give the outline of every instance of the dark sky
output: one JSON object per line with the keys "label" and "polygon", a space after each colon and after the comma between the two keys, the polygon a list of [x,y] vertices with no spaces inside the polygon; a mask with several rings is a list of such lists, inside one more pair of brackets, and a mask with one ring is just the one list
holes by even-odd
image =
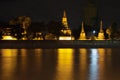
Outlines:
{"label": "dark sky", "polygon": [[[87,0],[0,0],[0,20],[8,20],[17,16],[19,16],[26,15],[31,17],[32,19],[32,21],[45,21],[56,20],[60,21],[63,15],[63,11],[66,10],[69,24],[70,27],[74,28],[80,25],[81,24],[82,16],[82,8],[87,4]],[[120,8],[119,10],[120,5],[119,0],[95,0],[97,4],[99,11],[99,16],[103,21],[104,26],[109,26],[113,21],[117,21],[115,22],[120,23]]]}

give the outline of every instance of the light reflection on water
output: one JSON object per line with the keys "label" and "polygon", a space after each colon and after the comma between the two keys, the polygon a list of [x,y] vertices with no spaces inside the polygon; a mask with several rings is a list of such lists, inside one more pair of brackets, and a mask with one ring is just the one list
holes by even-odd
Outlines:
{"label": "light reflection on water", "polygon": [[90,79],[88,80],[98,80],[98,53],[97,49],[91,49],[90,60],[91,58],[90,65],[90,71],[89,69],[90,73],[89,71]]}
{"label": "light reflection on water", "polygon": [[1,68],[2,72],[1,70],[1,76],[5,78],[2,79],[7,80],[8,80],[10,79],[8,78],[13,79],[14,74],[14,70],[16,66],[17,62],[16,59],[17,61],[16,55],[17,57],[17,49],[9,50],[11,49],[4,49],[6,50],[2,49],[1,52],[2,53],[1,56],[1,62],[0,60],[1,64]]}
{"label": "light reflection on water", "polygon": [[61,48],[59,49],[0,49],[0,80],[42,80],[119,80],[120,78],[120,64],[118,64],[120,60],[120,56],[119,49],[103,48],[93,48],[89,49],[83,48],[78,49],[66,48]]}
{"label": "light reflection on water", "polygon": [[72,79],[72,75],[73,71],[72,73],[73,67],[73,49],[58,49],[58,62],[57,69],[57,73],[56,78],[57,76],[56,80],[68,80]]}

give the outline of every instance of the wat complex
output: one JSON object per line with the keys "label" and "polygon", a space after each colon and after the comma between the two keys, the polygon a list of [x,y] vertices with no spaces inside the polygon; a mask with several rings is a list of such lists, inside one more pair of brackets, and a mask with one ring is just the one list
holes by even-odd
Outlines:
{"label": "wat complex", "polygon": [[[42,23],[40,25],[36,26],[33,28],[30,28],[31,21],[30,17],[22,16],[21,16],[14,20],[11,20],[9,23],[10,25],[15,26],[13,31],[12,29],[11,31],[11,27],[0,28],[1,38],[1,40],[112,40],[111,35],[113,31],[112,30],[111,25],[105,29],[104,28],[106,27],[102,26],[104,25],[104,20],[103,20],[100,18],[99,18],[97,6],[95,4],[93,0],[88,0],[88,4],[84,6],[83,13],[82,11],[83,17],[81,17],[82,21],[78,24],[80,25],[78,30],[74,33],[73,32],[73,31],[70,27],[69,22],[68,24],[69,20],[67,14],[69,14],[66,10],[62,11],[61,14],[62,16],[60,20],[60,23],[56,22],[52,22],[48,25],[47,26]],[[79,34],[76,39],[76,37],[74,37],[78,34],[74,34],[79,32]],[[35,29],[34,28],[36,28],[36,31],[31,31]],[[106,39],[106,35],[105,35],[106,33],[108,37]],[[115,34],[115,38],[117,36],[118,34]],[[16,24],[18,24],[17,26],[16,28]],[[18,28],[19,26],[19,30]],[[113,35],[112,37],[114,37]],[[42,28],[39,28],[40,27]]]}

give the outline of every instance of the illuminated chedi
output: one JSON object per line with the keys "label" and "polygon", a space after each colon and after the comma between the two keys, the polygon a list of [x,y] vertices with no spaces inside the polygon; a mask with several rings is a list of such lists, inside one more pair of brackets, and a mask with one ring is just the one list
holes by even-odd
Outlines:
{"label": "illuminated chedi", "polygon": [[64,25],[65,29],[69,29],[67,19],[66,15],[66,11],[64,11],[62,19],[62,24]]}
{"label": "illuminated chedi", "polygon": [[105,39],[103,30],[102,25],[102,21],[101,19],[100,26],[100,32],[98,34],[98,40],[104,40]]}
{"label": "illuminated chedi", "polygon": [[59,40],[72,40],[73,38],[71,35],[71,31],[68,25],[68,23],[66,15],[66,11],[65,10],[62,18],[62,23],[64,27],[61,31],[63,34],[64,35],[59,36]]}
{"label": "illuminated chedi", "polygon": [[79,40],[86,40],[86,35],[84,29],[84,23],[82,21],[82,26],[80,35]]}

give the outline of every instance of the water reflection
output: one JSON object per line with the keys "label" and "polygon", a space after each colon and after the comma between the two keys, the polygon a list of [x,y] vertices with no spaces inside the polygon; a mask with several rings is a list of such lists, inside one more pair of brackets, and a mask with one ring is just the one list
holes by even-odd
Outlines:
{"label": "water reflection", "polygon": [[79,50],[80,52],[80,57],[79,55],[80,61],[80,67],[82,71],[83,69],[83,72],[86,68],[87,63],[86,65],[87,53],[87,49],[83,48]]}
{"label": "water reflection", "polygon": [[94,48],[89,49],[83,48],[76,49],[68,48],[61,48],[59,49],[0,49],[0,80],[119,80],[120,78],[119,73],[120,75],[120,63],[119,65],[120,58],[119,49],[103,48]]}
{"label": "water reflection", "polygon": [[35,64],[36,68],[35,66],[37,72],[38,71],[39,71],[41,67],[42,61],[42,49],[35,49]]}
{"label": "water reflection", "polygon": [[[90,55],[91,59],[90,70],[90,80],[104,80],[106,78],[107,74],[105,74],[105,71],[110,68],[108,67],[106,70],[106,66],[110,65],[109,66],[110,66],[111,60],[111,49],[107,48],[109,49],[99,48],[97,49],[91,49],[91,57]],[[110,64],[105,63],[106,61]]]}
{"label": "water reflection", "polygon": [[58,60],[57,71],[56,80],[72,80],[72,75],[73,71],[72,73],[73,65],[73,49],[58,49]]}
{"label": "water reflection", "polygon": [[90,74],[90,79],[88,80],[98,80],[98,63],[97,65],[98,59],[98,54],[97,49],[91,49],[91,53],[90,58],[91,58],[90,67],[90,71],[89,76]]}
{"label": "water reflection", "polygon": [[111,58],[112,54],[111,56],[112,51],[113,50],[109,48],[106,50],[107,56],[107,60],[110,64],[111,62]]}
{"label": "water reflection", "polygon": [[2,57],[16,57],[17,55],[17,49],[2,49],[1,51],[2,55],[1,53]]}
{"label": "water reflection", "polygon": [[12,49],[14,50],[8,49],[2,49],[1,52],[1,57],[2,55],[1,59],[2,57],[1,61],[2,65],[1,63],[1,71],[0,69],[1,73],[0,71],[1,75],[1,79],[7,80],[12,79],[14,80],[15,68],[16,68],[17,60],[17,49]]}
{"label": "water reflection", "polygon": [[99,72],[100,74],[99,75],[101,80],[103,80],[103,79],[105,75],[104,72],[105,74],[105,69],[104,71],[105,67],[105,60],[107,60],[106,54],[107,56],[106,50],[102,48],[99,48],[98,50],[99,58],[98,63],[99,61]]}
{"label": "water reflection", "polygon": [[[24,76],[26,74],[27,64],[27,50],[25,49],[20,49],[19,52],[20,52],[20,56],[18,64],[20,70],[20,74],[21,72]],[[21,77],[23,77],[22,75]]]}
{"label": "water reflection", "polygon": [[80,66],[79,64],[80,71],[81,73],[79,78],[78,79],[86,80],[87,79],[86,75],[87,77],[87,65],[88,67],[87,62],[87,49],[83,48],[81,48],[80,50],[79,48],[79,53],[80,53],[79,57],[80,61]]}
{"label": "water reflection", "polygon": [[21,56],[27,56],[27,49],[20,49],[20,52]]}

